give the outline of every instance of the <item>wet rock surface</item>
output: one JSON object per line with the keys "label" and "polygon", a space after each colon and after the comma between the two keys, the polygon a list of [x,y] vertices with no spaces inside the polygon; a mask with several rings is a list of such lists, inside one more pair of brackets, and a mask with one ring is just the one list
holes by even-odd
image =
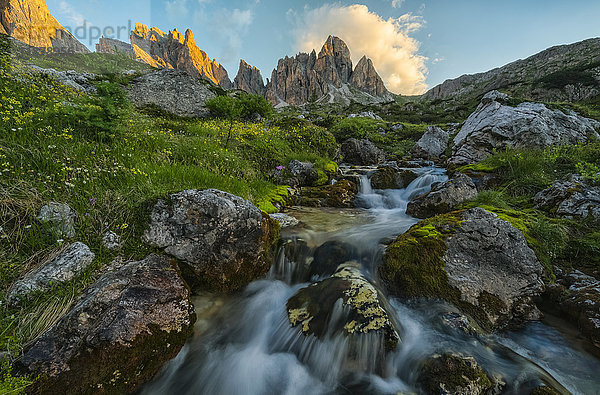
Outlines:
{"label": "wet rock surface", "polygon": [[541,299],[541,305],[544,310],[550,313],[564,317],[571,323],[578,327],[582,334],[592,341],[595,346],[600,349],[600,281],[595,278],[578,271],[573,271],[567,274],[558,273],[557,280],[555,284],[548,285],[545,293]]}
{"label": "wet rock surface", "polygon": [[382,150],[378,148],[370,141],[366,139],[359,140],[352,138],[341,144],[341,152],[344,162],[349,164],[362,166],[375,165],[385,162],[385,154]]}
{"label": "wet rock surface", "polygon": [[582,117],[573,112],[565,113],[559,110],[552,110],[540,103],[521,103],[515,107],[505,104],[509,100],[507,96],[496,91],[492,91],[484,96],[477,110],[471,114],[454,140],[454,154],[449,160],[449,164],[457,166],[480,162],[492,154],[494,150],[501,151],[509,147],[516,148],[542,148],[554,145],[577,144],[599,137],[600,123],[594,120]]}
{"label": "wet rock surface", "polygon": [[55,257],[49,261],[25,275],[25,277],[17,281],[11,288],[8,295],[9,302],[14,305],[17,304],[33,292],[48,291],[56,286],[69,281],[79,275],[83,274],[93,261],[95,257],[95,253],[91,252],[88,246],[80,242],[76,242],[68,246]]}
{"label": "wet rock surface", "polygon": [[201,191],[197,190],[189,190],[170,195],[170,202],[159,200],[153,209],[149,229],[144,233],[143,241],[163,249],[168,254],[178,259],[185,279],[195,289],[222,291],[228,292],[241,288],[268,271],[272,261],[272,253],[271,248],[279,234],[279,225],[266,214],[244,199],[218,190],[210,189]]}
{"label": "wet rock surface", "polygon": [[134,391],[138,386],[152,378],[166,361],[175,357],[193,330],[195,316],[189,290],[179,274],[175,264],[165,257],[154,255],[139,262],[132,262],[115,271],[105,274],[94,284],[85,290],[72,309],[28,348],[16,366],[18,372],[42,376],[29,389],[32,393],[49,394],[64,393],[65,389],[73,393],[125,393]]}
{"label": "wet rock surface", "polygon": [[296,218],[287,214],[281,213],[277,213],[273,214],[270,214],[271,218],[272,218],[277,221],[282,229],[296,226],[300,224],[300,221]]}
{"label": "wet rock surface", "polygon": [[418,381],[427,394],[435,395],[439,394],[470,395],[496,393],[491,391],[495,386],[488,374],[481,368],[474,358],[456,354],[446,353],[442,355],[436,355],[426,361],[419,374]]}
{"label": "wet rock surface", "polygon": [[428,297],[444,299],[471,316],[486,330],[501,328],[510,323],[517,323],[540,317],[531,299],[543,291],[542,273],[543,269],[535,254],[529,247],[521,232],[495,214],[480,208],[476,208],[462,212],[456,212],[433,218],[420,223],[401,236],[386,249],[380,274],[393,293],[406,297]]}
{"label": "wet rock surface", "polygon": [[559,217],[572,219],[576,218],[580,219],[584,219],[588,218],[600,222],[600,188],[588,185],[580,176],[575,175],[569,177],[567,180],[555,181],[551,187],[536,194],[533,199],[536,208],[548,211]]}
{"label": "wet rock surface", "polygon": [[356,248],[348,243],[334,240],[325,243],[315,249],[314,254],[314,258],[310,266],[310,275],[328,276],[333,275],[339,266],[344,263],[353,260],[357,254]]}
{"label": "wet rock surface", "polygon": [[372,188],[377,189],[401,189],[406,187],[419,176],[416,172],[409,169],[401,169],[388,166],[380,167],[370,178]]}
{"label": "wet rock surface", "polygon": [[[381,302],[378,292],[361,273],[358,265],[354,263],[346,263],[340,266],[331,277],[302,289],[287,302],[288,317],[292,326],[299,326],[304,334],[311,335],[321,338],[329,334],[342,332],[348,335],[357,335],[371,333],[377,333],[383,336],[385,350],[389,351],[394,349],[399,341],[399,336]],[[344,310],[336,316],[333,311],[340,308]]]}
{"label": "wet rock surface", "polygon": [[310,207],[326,207],[349,208],[354,207],[354,201],[358,193],[358,188],[354,182],[346,180],[342,180],[332,185],[328,185],[320,187],[312,187],[302,188],[298,201],[298,205]]}
{"label": "wet rock surface", "polygon": [[431,192],[417,198],[413,201],[408,203],[407,210],[407,214],[419,218],[426,218],[449,212],[461,204],[476,197],[478,193],[477,189],[471,178],[464,174],[459,173],[454,176],[449,181],[439,184],[433,186]]}

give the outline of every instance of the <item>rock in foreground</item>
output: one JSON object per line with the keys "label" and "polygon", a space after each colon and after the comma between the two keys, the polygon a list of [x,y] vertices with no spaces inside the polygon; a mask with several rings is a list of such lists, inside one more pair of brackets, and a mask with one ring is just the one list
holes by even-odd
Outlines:
{"label": "rock in foreground", "polygon": [[385,154],[382,150],[378,148],[370,141],[366,139],[360,140],[352,138],[343,143],[341,146],[341,152],[344,162],[354,165],[363,166],[376,165],[385,162]]}
{"label": "rock in foreground", "polygon": [[61,320],[34,342],[17,364],[18,372],[41,376],[29,390],[33,393],[48,394],[69,393],[131,393],[140,385],[152,379],[166,361],[175,357],[193,331],[195,316],[189,290],[181,278],[175,265],[167,257],[151,256],[142,261],[130,263],[115,272],[107,273],[85,291],[75,305]]}
{"label": "rock in foreground", "polygon": [[55,233],[57,236],[69,238],[73,238],[76,233],[75,226],[75,222],[77,218],[77,213],[66,204],[55,202],[50,202],[50,203],[42,207],[37,218],[41,223],[49,226],[51,231]]}
{"label": "rock in foreground", "polygon": [[533,199],[536,204],[536,208],[545,210],[551,212],[560,217],[574,219],[590,219],[600,222],[600,188],[587,185],[580,176],[572,176],[567,180],[559,181],[555,181],[551,187],[536,194]]}
{"label": "rock in foreground", "polygon": [[333,185],[328,185],[320,187],[310,187],[302,188],[300,196],[297,203],[301,206],[312,207],[326,207],[349,208],[354,207],[354,201],[358,193],[358,188],[354,182],[346,180],[342,180]]}
{"label": "rock in foreground", "polygon": [[523,234],[509,223],[501,219],[496,215],[480,208],[455,212],[423,221],[410,229],[387,248],[379,273],[394,294],[406,297],[427,297],[444,299],[470,315],[486,330],[501,328],[512,322],[518,323],[538,317],[538,312],[531,300],[543,291],[542,268],[535,254],[528,246]]}
{"label": "rock in foreground", "polygon": [[493,154],[494,150],[502,151],[509,147],[516,148],[543,148],[554,145],[575,144],[586,142],[590,138],[599,138],[600,123],[596,121],[582,117],[572,112],[566,114],[559,110],[552,110],[540,103],[522,103],[515,107],[505,104],[510,98],[500,92],[492,91],[483,97],[481,103],[475,112],[471,114],[454,140],[454,155],[450,158],[449,163],[457,166],[480,162]]}
{"label": "rock in foreground", "polygon": [[429,126],[422,137],[417,142],[411,151],[412,157],[428,160],[438,159],[446,152],[450,138],[450,133],[437,126]]}
{"label": "rock in foreground", "polygon": [[153,209],[150,226],[143,236],[145,242],[164,249],[166,253],[178,259],[185,279],[194,290],[210,290],[224,292],[237,290],[268,272],[272,261],[271,247],[278,237],[280,227],[277,223],[248,201],[220,190],[189,190],[170,195],[170,202],[159,200]]}
{"label": "rock in foreground", "polygon": [[491,379],[481,368],[474,358],[461,356],[460,354],[448,354],[437,355],[427,360],[420,372],[418,380],[421,385],[427,394],[459,394],[469,395],[488,394],[494,386]]}
{"label": "rock in foreground", "polygon": [[478,193],[477,189],[471,178],[464,174],[458,173],[449,181],[439,184],[433,186],[431,192],[418,197],[407,205],[407,214],[419,218],[426,218],[434,216],[438,214],[443,214],[451,211],[461,204],[476,197]]}
{"label": "rock in foreground", "polygon": [[[371,333],[376,333],[382,336],[382,344],[386,351],[393,350],[398,344],[399,336],[381,302],[377,291],[360,272],[357,264],[347,263],[339,266],[335,274],[331,277],[302,289],[288,301],[287,306],[289,319],[292,326],[300,326],[304,334],[313,335],[322,339],[326,334],[341,333],[348,335],[357,335]],[[342,317],[332,318],[338,299],[342,302],[343,309]]]}

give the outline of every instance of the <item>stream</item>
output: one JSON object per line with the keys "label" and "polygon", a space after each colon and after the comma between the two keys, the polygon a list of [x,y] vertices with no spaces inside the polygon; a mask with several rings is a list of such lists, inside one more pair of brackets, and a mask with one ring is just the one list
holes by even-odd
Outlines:
{"label": "stream", "polygon": [[[472,336],[440,325],[440,316],[458,310],[443,302],[428,300],[407,302],[392,298],[386,301],[386,309],[399,330],[401,340],[395,350],[387,353],[381,362],[377,338],[364,334],[358,345],[351,345],[345,335],[334,332],[323,339],[303,335],[299,329],[291,327],[286,309],[287,300],[309,284],[299,273],[303,266],[289,259],[284,252],[284,248],[295,248],[302,260],[310,262],[312,250],[328,241],[342,241],[354,245],[364,276],[381,291],[376,274],[385,247],[383,243],[403,233],[418,221],[406,214],[406,205],[412,198],[429,191],[433,183],[448,180],[444,169],[431,167],[418,169],[420,176],[404,190],[372,190],[367,174],[360,175],[361,183],[357,209],[319,209],[295,208],[288,213],[302,220],[302,226],[282,231],[282,248],[269,274],[263,279],[253,282],[241,293],[229,296],[199,295],[194,300],[198,317],[194,335],[176,358],[167,364],[157,379],[141,392],[148,395],[177,394],[380,394],[419,393],[417,378],[421,365],[432,355],[450,351],[474,357],[484,370],[505,380],[503,394],[526,394],[539,385],[544,384],[561,389],[561,393],[600,394],[600,360],[587,353],[579,341],[557,325],[548,326],[547,321],[531,323],[520,330],[486,336]],[[331,314],[344,314],[334,310]]]}

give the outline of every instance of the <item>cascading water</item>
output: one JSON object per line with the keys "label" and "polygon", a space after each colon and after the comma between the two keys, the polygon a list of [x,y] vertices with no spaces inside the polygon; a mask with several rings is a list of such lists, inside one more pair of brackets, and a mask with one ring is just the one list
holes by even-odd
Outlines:
{"label": "cascading water", "polygon": [[[440,316],[455,311],[452,306],[436,301],[423,301],[406,304],[394,299],[384,303],[400,334],[400,342],[394,351],[384,354],[380,336],[368,334],[351,338],[332,329],[348,314],[341,303],[336,303],[331,311],[326,335],[320,338],[305,335],[296,327],[291,327],[286,308],[289,299],[308,284],[310,264],[313,258],[314,248],[328,241],[342,241],[354,247],[354,260],[361,264],[364,276],[376,285],[375,267],[379,264],[384,247],[381,242],[404,232],[418,221],[405,214],[407,204],[412,198],[430,190],[433,183],[447,181],[444,169],[432,168],[418,169],[420,176],[404,190],[372,190],[368,175],[361,176],[359,205],[365,209],[358,214],[353,211],[345,225],[337,227],[335,231],[321,232],[317,223],[312,228],[288,231],[282,242],[279,254],[267,278],[254,282],[241,294],[216,302],[206,295],[195,300],[199,317],[196,336],[189,341],[177,358],[169,363],[155,382],[145,388],[144,394],[296,394],[347,393],[392,394],[418,391],[417,374],[424,361],[433,354],[449,350],[475,357],[484,369],[501,375],[507,382],[503,393],[526,393],[539,384],[546,383],[573,393],[598,393],[600,386],[600,363],[594,358],[573,348],[567,339],[556,330],[540,323],[532,324],[521,331],[493,337],[473,337],[440,325]],[[338,209],[332,213],[323,211],[324,221],[345,215]],[[221,308],[212,308],[217,303]]]}

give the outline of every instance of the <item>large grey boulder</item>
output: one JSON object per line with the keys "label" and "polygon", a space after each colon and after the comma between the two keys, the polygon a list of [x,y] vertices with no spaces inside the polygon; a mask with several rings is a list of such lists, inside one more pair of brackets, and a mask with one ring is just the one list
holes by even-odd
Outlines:
{"label": "large grey boulder", "polygon": [[210,83],[203,80],[186,72],[167,69],[157,71],[146,74],[133,80],[127,87],[129,97],[134,104],[139,107],[156,107],[166,112],[183,117],[202,117],[207,116],[209,112],[205,106],[206,101],[217,96],[209,88]]}
{"label": "large grey boulder", "polygon": [[131,393],[142,384],[152,379],[166,361],[176,356],[193,331],[195,315],[188,288],[180,276],[174,263],[166,257],[154,255],[139,262],[132,262],[115,271],[105,274],[94,284],[90,286],[76,302],[73,308],[30,346],[16,366],[17,372],[39,377],[28,390],[32,393],[49,394],[64,393],[67,388],[70,393]]}
{"label": "large grey boulder", "polygon": [[508,324],[538,318],[538,312],[531,300],[543,291],[542,266],[519,230],[496,215],[481,208],[475,208],[462,212],[454,212],[423,221],[410,229],[387,248],[380,271],[381,276],[393,293],[406,297],[427,297],[444,299],[471,316],[486,330],[502,328]]}
{"label": "large grey boulder", "polygon": [[477,189],[471,178],[464,174],[458,173],[451,180],[433,186],[431,192],[416,198],[407,204],[407,214],[417,218],[426,218],[449,212],[461,204],[476,197],[478,193]]}
{"label": "large grey boulder", "polygon": [[576,218],[583,219],[590,218],[596,221],[600,221],[600,188],[587,185],[580,176],[572,176],[565,180],[555,181],[551,187],[536,194],[533,199],[538,209],[549,211],[560,217],[567,218]]}
{"label": "large grey boulder", "polygon": [[213,189],[207,190],[188,190],[170,195],[170,201],[159,200],[152,211],[149,229],[143,234],[143,241],[151,245],[164,249],[166,253],[178,259],[184,276],[190,285],[197,290],[231,291],[241,288],[267,272],[271,264],[271,248],[278,236],[279,225],[266,214],[246,200],[228,193]]}
{"label": "large grey boulder", "polygon": [[418,140],[416,144],[410,152],[413,157],[428,160],[438,159],[446,152],[450,138],[450,133],[437,126],[429,126],[422,137]]}
{"label": "large grey boulder", "polygon": [[495,90],[485,95],[475,112],[471,114],[454,140],[454,152],[448,163],[452,165],[463,165],[480,162],[497,151],[501,151],[507,148],[542,148],[554,145],[577,144],[585,142],[592,137],[599,138],[600,122],[582,117],[571,111],[567,113],[559,110],[551,110],[543,104],[526,102],[514,107],[503,103],[509,98]]}
{"label": "large grey boulder", "polygon": [[60,237],[72,238],[76,235],[75,226],[75,222],[77,218],[77,213],[66,204],[55,202],[50,202],[50,203],[42,207],[37,218],[42,224],[48,225],[51,231],[56,233],[56,235]]}
{"label": "large grey boulder", "polygon": [[379,293],[360,272],[360,267],[355,263],[349,262],[339,266],[331,277],[302,289],[288,300],[287,307],[289,321],[293,327],[299,326],[303,334],[323,338],[328,335],[339,333],[352,337],[372,334],[380,336],[380,343],[372,342],[376,346],[381,346],[381,351],[390,351],[396,348],[399,341],[399,336],[380,299]]}
{"label": "large grey boulder", "polygon": [[303,187],[307,186],[311,186],[318,180],[319,176],[312,163],[308,162],[301,162],[297,160],[292,160],[289,164],[288,169],[292,174],[298,181],[298,186]]}
{"label": "large grey boulder", "polygon": [[385,162],[385,154],[382,150],[378,148],[370,141],[366,139],[359,140],[352,138],[343,143],[341,146],[341,152],[344,162],[349,164],[362,166],[375,165]]}
{"label": "large grey boulder", "polygon": [[80,242],[76,242],[68,246],[54,258],[30,272],[12,286],[8,294],[8,299],[11,304],[17,304],[24,299],[31,293],[41,291],[48,291],[53,287],[69,281],[84,272],[94,260],[95,254],[90,250],[88,246]]}

